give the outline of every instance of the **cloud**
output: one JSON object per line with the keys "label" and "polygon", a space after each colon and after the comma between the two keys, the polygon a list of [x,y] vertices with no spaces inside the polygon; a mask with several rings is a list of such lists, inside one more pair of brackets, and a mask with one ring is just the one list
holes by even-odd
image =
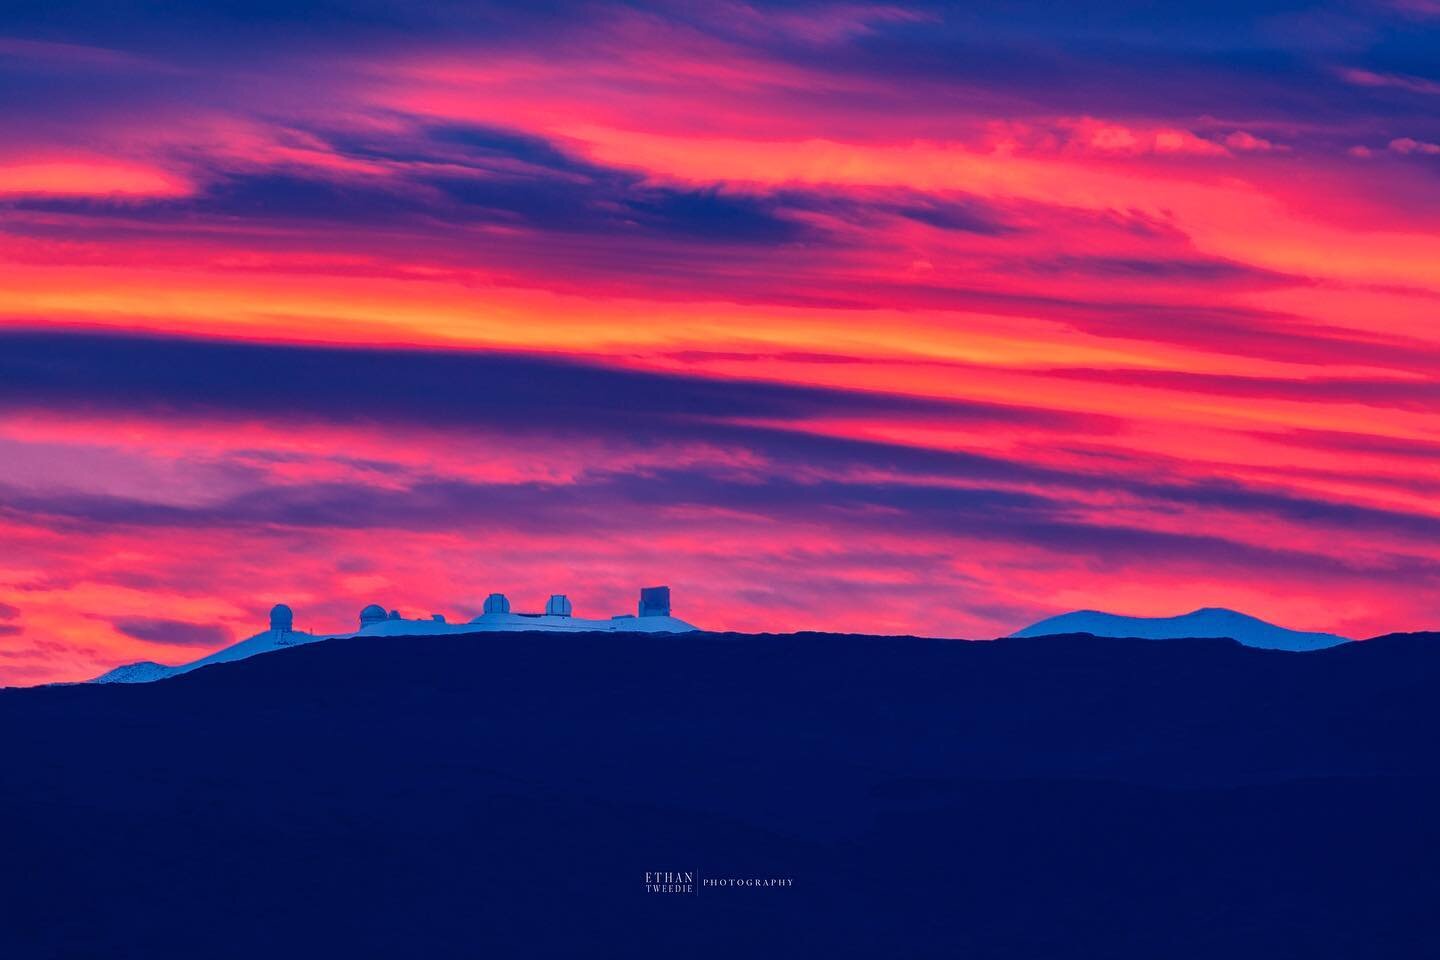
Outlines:
{"label": "cloud", "polygon": [[1375,455],[1428,461],[1440,456],[1440,442],[1415,438],[1340,431],[1301,428],[1277,432],[1266,431],[1258,434],[1268,439],[1283,443],[1323,450]]}
{"label": "cloud", "polygon": [[[346,530],[385,529],[417,531],[514,530],[548,538],[584,530],[585,537],[634,530],[639,516],[754,516],[777,522],[809,522],[835,529],[905,531],[913,537],[1004,539],[1083,556],[1089,530],[1091,551],[1125,540],[1140,551],[1192,535],[1190,530],[1155,530],[1154,518],[1182,517],[1186,528],[1210,526],[1203,555],[1229,563],[1262,547],[1251,534],[1261,519],[1374,537],[1361,563],[1384,563],[1383,542],[1425,543],[1440,533],[1440,520],[1422,513],[1383,509],[1228,481],[1184,482],[1149,479],[1157,470],[1060,467],[970,452],[938,450],[746,425],[699,422],[675,433],[617,423],[609,435],[613,460],[566,480],[480,482],[419,472],[375,481],[272,482],[254,475],[251,488],[199,502],[162,501],[127,495],[3,490],[0,503],[12,517],[42,518],[59,528],[132,527]],[[746,456],[670,466],[628,462],[619,450],[656,443],[701,443],[741,452]],[[1351,566],[1296,547],[1327,570]],[[1126,509],[1107,522],[1099,520],[1121,501]],[[1230,516],[1206,525],[1198,522],[1217,511]],[[531,424],[511,424],[517,435],[537,429]]]}
{"label": "cloud", "polygon": [[161,69],[158,63],[117,50],[79,44],[58,43],[15,37],[0,36],[0,58],[18,58],[46,65],[63,63],[73,68],[86,68],[108,70]]}
{"label": "cloud", "polygon": [[12,605],[4,603],[0,603],[0,620],[10,620],[17,619],[20,615],[20,609]]}
{"label": "cloud", "polygon": [[0,407],[129,410],[172,413],[180,409],[213,415],[264,415],[287,419],[310,416],[339,422],[392,421],[574,432],[645,429],[682,435],[681,421],[745,418],[802,421],[810,418],[894,414],[943,416],[961,421],[1103,427],[1105,420],[1019,405],[626,370],[552,356],[482,351],[300,346],[215,340],[15,331],[0,331]]}
{"label": "cloud", "polygon": [[[815,525],[843,538],[873,536],[879,523],[890,537],[924,538],[932,544],[985,544],[1005,550],[1034,549],[1049,555],[1125,567],[1142,562],[1234,572],[1273,564],[1323,577],[1390,571],[1418,581],[1440,578],[1440,563],[1409,553],[1381,549],[1376,542],[1365,554],[1327,553],[1302,545],[1244,536],[1245,527],[1208,511],[1298,522],[1312,530],[1370,531],[1424,544],[1440,534],[1440,520],[1422,515],[1319,501],[1221,483],[1190,485],[1119,482],[1132,495],[1218,517],[1209,531],[1163,529],[1152,521],[1127,520],[1143,499],[1123,515],[1089,510],[1072,497],[993,488],[906,481],[793,480],[778,474],[724,477],[710,470],[675,469],[595,476],[574,484],[524,483],[491,484],[429,479],[400,489],[350,484],[316,484],[266,488],[203,506],[171,506],[114,497],[46,496],[4,498],[10,507],[31,516],[76,521],[85,529],[124,527],[258,531],[281,529],[308,531],[394,531],[419,537],[435,534],[522,538],[542,542],[584,531],[584,537],[603,542],[658,525],[676,536],[713,530],[725,524]],[[126,621],[121,632],[156,642],[210,644],[217,634],[177,630],[168,622]],[[1114,487],[1111,481],[1091,477],[1090,484]]]}
{"label": "cloud", "polygon": [[1071,273],[1139,279],[1151,279],[1169,282],[1177,281],[1285,286],[1296,284],[1297,278],[1259,269],[1245,264],[1219,258],[1196,256],[1181,257],[1092,255],[1077,254],[1056,256],[1029,261],[1028,267],[1040,273]]}
{"label": "cloud", "polygon": [[1440,17],[1440,0],[1386,0],[1389,6],[1404,14],[1420,19]]}
{"label": "cloud", "polygon": [[73,159],[44,162],[0,164],[0,197],[61,196],[124,199],[147,198],[170,198],[190,195],[194,189],[182,179],[167,171],[126,163],[92,159]]}
{"label": "cloud", "polygon": [[200,624],[162,618],[130,617],[113,619],[110,623],[117,631],[126,636],[152,643],[191,647],[220,647],[230,642],[231,634],[223,627],[211,624]]}
{"label": "cloud", "polygon": [[1054,377],[1173,390],[1190,395],[1234,396],[1281,400],[1299,403],[1323,403],[1350,404],[1428,412],[1440,412],[1440,383],[1397,377],[1265,377],[1158,370],[1072,368],[1053,371]]}
{"label": "cloud", "polygon": [[1392,139],[1387,146],[1392,151],[1403,155],[1416,154],[1436,155],[1440,153],[1440,144],[1416,140],[1408,137]]}
{"label": "cloud", "polygon": [[1400,89],[1410,92],[1427,95],[1440,95],[1440,82],[1419,77],[1395,74],[1382,73],[1356,68],[1348,68],[1341,71],[1340,75],[1349,83],[1362,87],[1379,88],[1387,87]]}
{"label": "cloud", "polygon": [[[86,171],[57,167],[45,183],[36,171],[32,190],[16,179],[17,209],[105,216],[107,209],[92,202],[118,190],[166,201],[120,211],[127,226],[137,221],[191,229],[197,222],[315,226],[338,224],[425,232],[434,246],[475,245],[475,227],[503,227],[502,239],[513,243],[517,231],[533,232],[542,242],[555,235],[593,236],[606,252],[649,241],[696,245],[696,256],[714,244],[752,248],[763,258],[776,246],[805,244],[809,258],[852,239],[833,235],[840,226],[864,229],[873,243],[883,242],[890,220],[903,218],[943,230],[987,236],[1009,235],[1019,229],[1005,209],[950,190],[945,196],[906,190],[753,189],[658,182],[635,170],[592,162],[568,153],[546,138],[504,128],[455,124],[405,125],[403,131],[305,134],[292,130],[269,131],[271,136],[304,146],[283,146],[251,131],[236,135],[235,146],[218,155],[203,186],[153,184],[149,194],[139,172],[107,191],[105,170]],[[632,272],[656,254],[648,249],[616,264]],[[6,192],[4,170],[0,168],[0,196]]]}
{"label": "cloud", "polygon": [[1283,148],[1278,146],[1270,140],[1255,136],[1245,131],[1241,130],[1228,134],[1224,139],[1224,144],[1231,149],[1243,152],[1267,152]]}
{"label": "cloud", "polygon": [[[383,586],[437,603],[466,590],[475,565],[530,586],[682,571],[714,605],[764,627],[775,608],[741,602],[805,578],[828,601],[945,594],[943,603],[888,606],[896,629],[985,630],[967,611],[1180,603],[1195,596],[1272,615],[1320,607],[1372,634],[1416,616],[1435,577],[1425,438],[1435,435],[1440,348],[1430,326],[1440,209],[1433,183],[1435,34],[1411,4],[1178,3],[1160,12],[1130,3],[752,3],[321,0],[191,3],[159,15],[149,0],[56,0],[7,8],[0,52],[0,324],[29,327],[0,335],[0,531],[14,575],[0,597],[23,605],[28,640],[81,622],[75,610],[184,610],[193,628],[242,610],[258,586],[318,606]],[[103,659],[144,653],[144,642],[92,620],[81,624]],[[97,336],[97,326],[175,334]],[[85,676],[80,652],[52,667]]]}

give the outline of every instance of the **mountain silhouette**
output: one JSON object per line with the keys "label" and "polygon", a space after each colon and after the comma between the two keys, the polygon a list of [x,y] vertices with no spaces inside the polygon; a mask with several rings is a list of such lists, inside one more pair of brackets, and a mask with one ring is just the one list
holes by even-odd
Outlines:
{"label": "mountain silhouette", "polygon": [[[16,957],[593,957],[692,956],[1262,958],[1434,957],[1440,954],[1435,853],[1440,849],[1439,636],[1395,636],[1293,656],[1216,640],[1150,641],[1069,636],[978,642],[826,635],[494,635],[355,638],[302,645],[149,683],[0,690],[0,728],[10,732],[0,773],[0,813],[6,826],[0,955]],[[792,886],[718,888],[681,896],[646,893],[646,872],[690,871],[700,878],[788,878]]]}
{"label": "mountain silhouette", "polygon": [[1202,608],[1180,616],[1152,618],[1124,616],[1089,610],[1077,611],[1048,618],[1017,631],[1013,636],[1024,637],[1080,633],[1103,637],[1123,637],[1148,639],[1229,638],[1247,646],[1268,649],[1303,651],[1321,649],[1349,642],[1349,638],[1330,634],[1290,630],[1239,612],[1222,608]]}

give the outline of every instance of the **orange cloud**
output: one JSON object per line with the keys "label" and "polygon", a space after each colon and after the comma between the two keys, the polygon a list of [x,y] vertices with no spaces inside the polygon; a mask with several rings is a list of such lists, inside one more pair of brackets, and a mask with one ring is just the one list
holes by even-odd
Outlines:
{"label": "orange cloud", "polygon": [[120,198],[160,198],[189,196],[195,191],[193,185],[174,173],[154,167],[100,159],[72,159],[0,164],[0,196],[46,196]]}

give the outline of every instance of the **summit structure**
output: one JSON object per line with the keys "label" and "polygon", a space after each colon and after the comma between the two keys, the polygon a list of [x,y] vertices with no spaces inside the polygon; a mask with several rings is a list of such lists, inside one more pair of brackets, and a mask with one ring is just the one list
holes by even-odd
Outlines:
{"label": "summit structure", "polygon": [[360,611],[358,635],[393,635],[450,634],[492,631],[609,632],[681,633],[698,630],[695,626],[671,615],[670,590],[668,586],[642,587],[637,614],[620,614],[595,619],[575,616],[572,601],[564,594],[550,595],[541,612],[516,612],[506,594],[492,593],[485,600],[480,614],[467,622],[450,623],[441,614],[432,614],[425,618],[405,618],[393,609],[387,616],[381,604],[371,604]]}
{"label": "summit structure", "polygon": [[172,666],[146,661],[119,666],[91,681],[101,683],[127,683],[148,682],[181,674],[212,664],[239,660],[286,647],[339,638],[361,636],[408,636],[497,632],[525,632],[680,633],[697,631],[695,626],[671,615],[669,586],[643,587],[636,614],[621,614],[595,619],[574,616],[573,602],[564,594],[551,595],[541,612],[515,612],[506,594],[492,593],[484,601],[481,613],[468,621],[451,623],[441,613],[422,618],[406,618],[398,611],[373,602],[360,609],[357,630],[346,632],[319,634],[295,630],[293,609],[281,602],[271,609],[268,629],[190,663]]}

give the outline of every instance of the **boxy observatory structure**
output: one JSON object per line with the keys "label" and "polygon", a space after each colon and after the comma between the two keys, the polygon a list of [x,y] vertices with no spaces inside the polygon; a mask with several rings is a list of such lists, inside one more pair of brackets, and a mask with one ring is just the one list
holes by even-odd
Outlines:
{"label": "boxy observatory structure", "polygon": [[670,590],[666,585],[641,589],[637,614],[621,614],[599,619],[576,618],[571,600],[564,594],[551,595],[541,612],[515,612],[505,594],[493,593],[484,600],[481,613],[467,622],[449,623],[443,615],[432,614],[422,619],[407,619],[398,610],[371,603],[360,610],[358,628],[350,632],[319,634],[295,630],[294,610],[282,602],[270,610],[268,629],[190,663],[172,666],[146,661],[119,666],[91,681],[105,683],[131,683],[148,682],[182,674],[208,665],[234,661],[288,647],[337,638],[359,636],[410,636],[496,632],[523,632],[680,633],[697,631],[696,627],[671,615]]}
{"label": "boxy observatory structure", "polygon": [[518,612],[513,610],[509,599],[504,593],[492,593],[484,600],[481,613],[466,623],[448,623],[442,615],[433,614],[423,619],[407,619],[394,610],[387,612],[381,604],[371,604],[362,609],[359,616],[359,635],[398,635],[477,632],[482,631],[644,632],[651,633],[696,631],[696,627],[671,615],[671,594],[668,585],[641,588],[637,613],[594,619],[575,616],[572,601],[565,594],[552,594],[546,602],[542,612]]}

